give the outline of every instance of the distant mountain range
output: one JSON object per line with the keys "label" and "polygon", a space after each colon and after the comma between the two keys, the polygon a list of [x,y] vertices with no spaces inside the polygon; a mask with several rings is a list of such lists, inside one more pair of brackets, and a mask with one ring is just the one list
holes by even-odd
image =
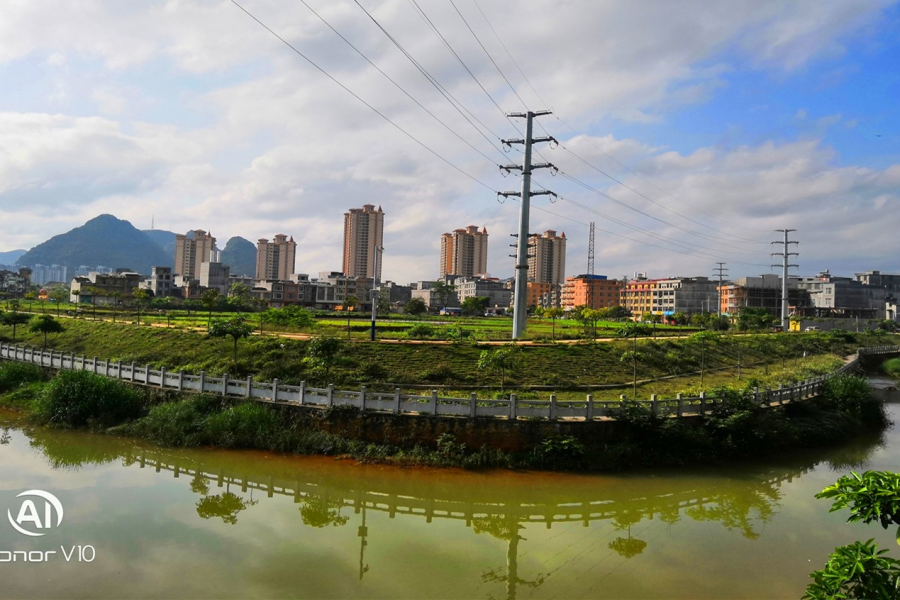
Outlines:
{"label": "distant mountain range", "polygon": [[229,239],[221,253],[221,262],[231,267],[230,272],[233,275],[243,275],[255,277],[257,248],[253,243],[241,237],[233,237]]}
{"label": "distant mountain range", "polygon": [[5,252],[0,252],[0,265],[14,265],[18,259],[28,251],[23,249],[14,250]]}
{"label": "distant mountain range", "polygon": [[[21,250],[0,253],[0,264],[16,264],[20,266],[47,265],[56,264],[66,266],[70,277],[80,265],[95,267],[100,265],[114,268],[126,268],[144,274],[149,274],[153,266],[174,267],[175,243],[175,233],[162,230],[137,230],[130,222],[105,214],[90,220],[83,225],[63,234],[57,235],[27,251]],[[222,262],[231,266],[231,274],[255,276],[256,247],[244,238],[234,237],[229,239],[221,256]]]}

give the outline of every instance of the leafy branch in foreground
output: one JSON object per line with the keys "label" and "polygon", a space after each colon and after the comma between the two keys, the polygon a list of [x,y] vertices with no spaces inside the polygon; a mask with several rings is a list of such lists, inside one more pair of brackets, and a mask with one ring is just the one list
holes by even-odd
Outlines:
{"label": "leafy branch in foreground", "polygon": [[[812,599],[839,598],[891,599],[900,597],[900,561],[885,555],[888,550],[879,550],[876,544],[871,540],[839,547],[831,554],[825,568],[811,574],[814,582],[808,586],[804,597]],[[851,514],[847,521],[870,523],[877,520],[886,529],[892,524],[900,525],[900,474],[883,471],[868,471],[860,475],[854,472],[850,475],[839,478],[837,482],[815,496],[820,499],[830,499],[834,501],[831,512],[849,507]],[[898,543],[900,543],[900,529],[898,529]]]}

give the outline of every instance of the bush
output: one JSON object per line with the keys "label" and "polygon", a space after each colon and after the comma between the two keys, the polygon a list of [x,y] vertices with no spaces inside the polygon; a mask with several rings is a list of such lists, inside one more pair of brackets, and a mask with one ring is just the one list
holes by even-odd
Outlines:
{"label": "bush", "polygon": [[89,426],[107,428],[140,417],[144,411],[143,395],[136,389],[125,384],[86,371],[61,371],[47,386],[37,400],[36,415],[39,420],[48,424],[76,427]]}
{"label": "bush", "polygon": [[883,371],[890,375],[894,377],[900,377],[900,358],[892,358],[882,363],[881,367]]}
{"label": "bush", "polygon": [[408,329],[406,333],[406,337],[412,339],[422,339],[433,338],[437,332],[433,326],[423,323],[419,323]]}
{"label": "bush", "polygon": [[208,416],[202,424],[202,429],[205,439],[219,447],[230,448],[242,448],[265,447],[278,423],[277,415],[267,407],[255,402],[247,402]]}
{"label": "bush", "polygon": [[842,375],[830,379],[825,382],[822,393],[822,401],[826,406],[837,410],[851,417],[859,423],[887,424],[888,420],[883,405],[872,398],[871,391],[865,377],[858,376]]}
{"label": "bush", "polygon": [[0,393],[12,391],[20,387],[24,384],[38,382],[44,380],[44,373],[41,368],[35,365],[11,362],[0,364]]}

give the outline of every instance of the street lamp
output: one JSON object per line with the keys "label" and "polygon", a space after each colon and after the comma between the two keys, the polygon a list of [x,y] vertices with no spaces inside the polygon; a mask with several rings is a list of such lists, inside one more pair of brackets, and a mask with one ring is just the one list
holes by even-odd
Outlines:
{"label": "street lamp", "polygon": [[378,283],[378,271],[379,253],[383,253],[384,249],[385,248],[376,246],[374,249],[373,272],[373,278],[371,320],[371,327],[370,340],[375,342],[376,336],[376,318],[378,295],[377,289]]}

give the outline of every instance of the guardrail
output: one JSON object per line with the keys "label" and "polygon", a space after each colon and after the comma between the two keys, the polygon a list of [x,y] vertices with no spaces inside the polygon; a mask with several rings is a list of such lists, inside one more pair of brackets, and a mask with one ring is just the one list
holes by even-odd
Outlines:
{"label": "guardrail", "polygon": [[[435,389],[430,395],[404,395],[399,388],[389,393],[368,391],[364,385],[359,391],[336,390],[332,384],[324,388],[308,387],[304,381],[299,386],[282,384],[276,379],[270,382],[257,382],[251,378],[208,377],[203,371],[198,375],[115,362],[25,346],[0,343],[0,359],[29,363],[48,368],[87,371],[119,380],[168,390],[245,398],[265,402],[325,409],[335,407],[351,407],[361,411],[469,418],[488,417],[515,420],[519,418],[554,421],[563,420],[593,421],[617,418],[626,402],[624,394],[619,400],[596,400],[588,393],[584,400],[558,400],[554,393],[546,400],[518,399],[515,393],[504,399],[479,399],[474,392],[467,398],[439,396]],[[752,394],[753,401],[763,406],[778,406],[817,397],[827,379],[858,370],[860,355],[900,353],[900,346],[879,346],[861,349],[840,368],[833,372],[790,385],[771,389],[757,389]],[[661,399],[654,395],[648,400],[626,401],[638,402],[660,416],[688,417],[709,414],[721,400],[701,392],[698,396],[687,397],[679,394],[673,399]]]}

